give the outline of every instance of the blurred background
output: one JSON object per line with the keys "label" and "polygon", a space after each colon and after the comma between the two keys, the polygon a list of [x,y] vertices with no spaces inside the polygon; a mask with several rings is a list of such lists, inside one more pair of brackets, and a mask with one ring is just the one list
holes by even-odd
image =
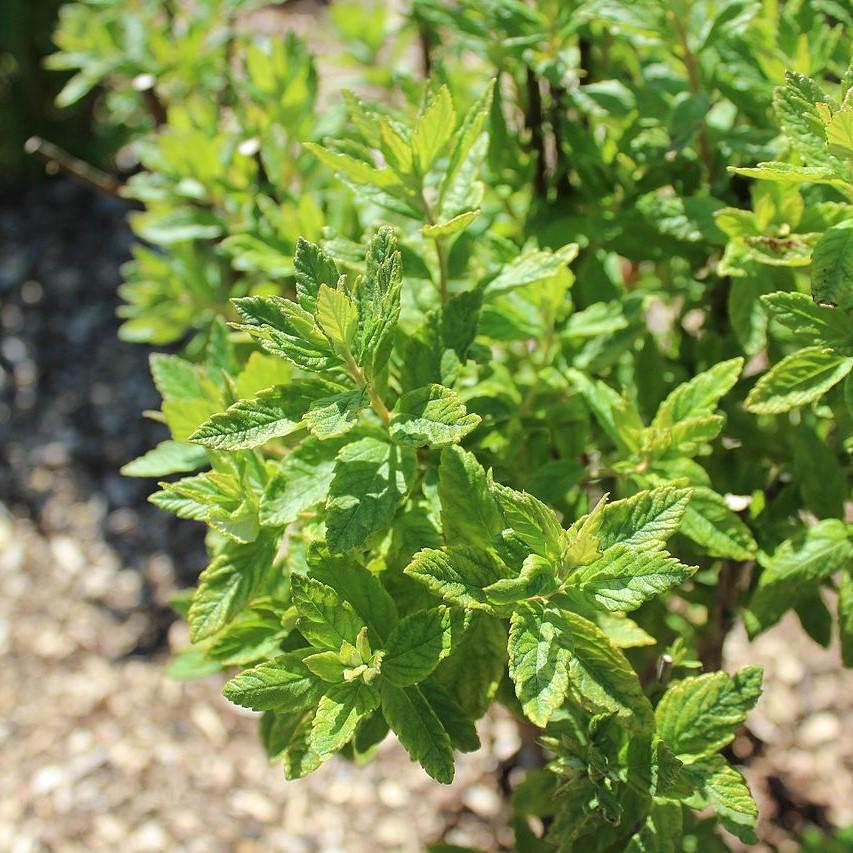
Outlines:
{"label": "blurred background", "polygon": [[[69,110],[54,105],[68,75],[43,68],[61,0],[3,0],[0,11],[0,634],[5,688],[0,695],[0,849],[9,851],[74,850],[324,851],[421,850],[437,838],[486,851],[508,849],[506,777],[524,757],[514,724],[498,714],[483,722],[483,751],[463,757],[455,784],[446,788],[434,784],[388,741],[374,764],[359,769],[337,758],[308,779],[286,784],[278,767],[268,766],[256,737],[256,721],[220,698],[221,677],[197,682],[176,682],[165,675],[169,654],[186,640],[167,602],[175,591],[193,582],[205,562],[201,525],[175,519],[145,502],[152,482],[123,478],[118,468],[165,438],[165,428],[140,414],[159,403],[147,370],[148,348],[117,339],[120,265],[128,259],[132,238],[125,222],[128,203],[65,175],[47,175],[40,159],[24,152],[24,142],[35,134],[115,176],[134,165],[122,160],[123,128],[100,120],[97,87]],[[828,830],[853,823],[853,673],[841,670],[837,648],[818,649],[790,618],[748,648],[743,634],[735,634],[726,651],[726,669],[757,662],[766,667],[766,693],[734,749],[760,801],[764,849],[830,849],[810,829]],[[323,33],[325,5],[304,2],[278,7],[279,25]],[[840,835],[837,850],[853,850],[853,839]]]}

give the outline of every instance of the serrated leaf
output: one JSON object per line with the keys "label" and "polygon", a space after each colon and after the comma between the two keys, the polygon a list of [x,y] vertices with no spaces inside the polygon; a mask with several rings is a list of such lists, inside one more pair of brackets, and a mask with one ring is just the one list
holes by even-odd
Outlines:
{"label": "serrated leaf", "polygon": [[441,506],[442,528],[447,544],[475,544],[488,545],[503,526],[502,516],[489,486],[486,473],[474,455],[455,445],[442,450],[439,471],[439,485],[438,490]]}
{"label": "serrated leaf", "polygon": [[194,594],[188,615],[191,641],[195,643],[213,635],[222,628],[255,597],[265,592],[267,583],[273,574],[277,540],[273,534],[263,533],[255,541],[245,544],[229,542],[200,575],[198,586]]}
{"label": "serrated leaf", "polygon": [[357,332],[358,320],[357,309],[351,298],[344,290],[331,287],[325,284],[321,284],[317,295],[315,316],[319,325],[333,343],[344,351],[348,351],[353,343]]}
{"label": "serrated leaf", "polygon": [[326,506],[327,541],[331,552],[341,552],[363,546],[371,537],[387,529],[396,511],[407,495],[412,483],[416,469],[414,450],[401,448],[372,437],[367,437],[347,445],[339,452]]}
{"label": "serrated leaf", "polygon": [[311,433],[321,439],[327,439],[344,434],[355,426],[361,413],[368,404],[368,393],[366,389],[360,388],[320,398],[312,403],[304,417],[304,421]]}
{"label": "serrated leaf", "polygon": [[333,588],[312,578],[294,574],[291,578],[291,584],[293,603],[299,616],[299,632],[316,648],[338,651],[344,642],[354,645],[365,622],[348,602],[344,601]]}
{"label": "serrated leaf", "polygon": [[783,162],[770,161],[760,163],[755,167],[728,167],[728,172],[755,179],[788,184],[810,183],[834,186],[840,189],[846,188],[846,182],[839,178],[835,170],[825,167],[816,167],[800,166]]}
{"label": "serrated leaf", "polygon": [[427,678],[460,640],[464,630],[464,619],[461,611],[445,607],[417,612],[404,617],[392,630],[385,644],[385,655],[382,661],[382,675],[399,687],[406,687],[417,683]]}
{"label": "serrated leaf", "polygon": [[637,551],[650,551],[659,550],[670,536],[677,530],[693,493],[691,489],[664,486],[640,492],[629,498],[608,503],[603,506],[602,517],[597,532],[599,547],[603,551],[619,542]]}
{"label": "serrated leaf", "polygon": [[818,343],[827,347],[841,347],[851,340],[851,332],[841,312],[829,307],[818,305],[805,294],[793,292],[776,292],[762,296],[761,302],[774,322],[784,327],[796,342],[803,346]]}
{"label": "serrated leaf", "polygon": [[501,621],[481,612],[470,613],[469,625],[459,642],[455,644],[451,654],[440,663],[430,680],[441,684],[470,720],[477,720],[486,713],[496,693],[505,671],[507,652],[507,633]]}
{"label": "serrated leaf", "polygon": [[201,399],[207,396],[207,391],[202,373],[199,367],[188,361],[178,356],[159,353],[151,354],[149,361],[152,378],[163,400],[186,400]]}
{"label": "serrated leaf", "polygon": [[304,713],[285,713],[265,712],[261,720],[260,735],[263,744],[271,761],[283,761],[286,779],[301,778],[316,769],[321,763],[320,758],[310,750],[308,743],[314,712],[312,708]]}
{"label": "serrated leaf", "polygon": [[699,760],[683,770],[700,792],[687,800],[686,804],[698,809],[710,805],[716,812],[724,827],[746,844],[754,844],[758,841],[755,831],[757,820],[757,807],[741,774],[734,768],[730,766],[722,756],[716,755]]}
{"label": "serrated leaf", "polygon": [[563,530],[553,510],[532,495],[493,482],[491,487],[504,518],[505,525],[529,548],[535,553],[555,563],[560,560],[563,541]]}
{"label": "serrated leaf", "polygon": [[360,185],[385,189],[401,186],[400,180],[391,169],[385,168],[380,169],[345,153],[330,150],[312,142],[304,142],[303,147],[317,157],[320,161],[340,174]]}
{"label": "serrated leaf", "polygon": [[491,296],[555,276],[569,264],[577,256],[579,249],[578,244],[570,243],[556,252],[548,251],[536,251],[525,253],[503,267],[499,275],[490,281],[487,286],[487,292]]}
{"label": "serrated leaf", "polygon": [[296,447],[282,462],[267,484],[259,504],[259,521],[264,526],[283,527],[295,521],[300,513],[317,504],[325,501],[333,478],[335,465],[335,447],[315,440],[308,440]]}
{"label": "serrated leaf", "polygon": [[446,784],[452,782],[455,772],[452,744],[448,734],[438,717],[418,687],[401,688],[384,681],[381,688],[381,708],[387,721],[412,759],[420,764],[433,779]]}
{"label": "serrated leaf", "polygon": [[588,705],[596,710],[614,714],[622,724],[633,730],[645,732],[652,730],[654,722],[653,712],[636,674],[621,651],[614,646],[604,632],[592,622],[572,612],[563,612],[564,628],[568,635],[563,637],[571,651],[569,666],[569,679],[573,692],[579,695]]}
{"label": "serrated leaf", "polygon": [[416,554],[405,570],[406,574],[416,579],[449,604],[469,609],[491,611],[492,607],[483,589],[503,578],[503,573],[496,560],[486,550],[464,545],[456,545],[445,550],[423,549]]}
{"label": "serrated leaf", "polygon": [[480,212],[479,208],[474,210],[466,211],[455,216],[448,220],[422,226],[421,230],[422,236],[432,239],[436,239],[448,237],[456,234],[462,231],[472,222],[476,219]]}
{"label": "serrated leaf", "polygon": [[658,408],[652,426],[668,428],[686,419],[713,415],[718,402],[735,384],[743,368],[743,358],[735,358],[717,364],[675,388]]}
{"label": "serrated leaf", "polygon": [[717,752],[733,740],[737,729],[745,721],[748,711],[753,708],[761,694],[762,682],[762,669],[750,665],[732,676],[720,671],[684,679],[670,686],[656,707],[657,732],[677,757],[688,764]]}
{"label": "serrated leaf", "polygon": [[319,701],[312,725],[309,741],[311,750],[323,760],[339,750],[352,739],[359,720],[379,706],[379,695],[377,689],[359,680],[338,684],[329,688]]}
{"label": "serrated leaf", "polygon": [[401,395],[392,412],[389,428],[392,439],[399,444],[414,446],[441,447],[457,443],[478,426],[481,419],[477,414],[468,414],[463,403],[451,389],[434,383]]}
{"label": "serrated leaf", "polygon": [[815,246],[812,255],[812,293],[817,302],[846,306],[850,306],[853,301],[853,218],[826,229]]}
{"label": "serrated leaf", "polygon": [[244,322],[235,327],[246,332],[259,343],[262,348],[271,354],[286,359],[297,366],[310,371],[323,371],[340,365],[340,358],[332,352],[330,342],[315,324],[313,315],[293,301],[276,296],[233,298],[232,303]]}
{"label": "serrated leaf", "polygon": [[552,563],[537,554],[531,554],[523,562],[520,574],[516,577],[503,578],[485,588],[484,592],[489,602],[499,606],[511,604],[537,596],[546,596],[557,590],[555,567]]}
{"label": "serrated leaf", "polygon": [[848,109],[837,112],[831,118],[825,129],[827,142],[830,152],[839,158],[846,159],[853,158],[853,111]]}
{"label": "serrated leaf", "polygon": [[324,686],[303,662],[305,651],[289,653],[246,670],[229,680],[223,688],[223,696],[235,704],[257,711],[276,711],[290,714],[314,707],[322,694]]}
{"label": "serrated leaf", "polygon": [[812,402],[820,397],[830,388],[842,380],[853,368],[853,358],[841,355],[831,349],[819,346],[811,346],[800,350],[786,357],[762,376],[747,396],[746,406],[749,411],[758,414],[777,414]]}
{"label": "serrated leaf", "polygon": [[462,752],[472,752],[480,749],[480,742],[474,722],[444,689],[431,679],[418,686],[424,697],[438,718],[447,733],[453,747]]}
{"label": "serrated leaf", "polygon": [[695,572],[695,567],[686,566],[676,559],[658,550],[637,550],[630,546],[620,543],[610,547],[594,562],[576,570],[568,577],[568,583],[609,611],[626,612],[638,608],[646,601],[683,582]]}
{"label": "serrated leaf", "polygon": [[509,674],[515,685],[515,690],[525,715],[536,725],[544,727],[557,709],[562,705],[569,687],[569,667],[571,641],[568,636],[569,630],[563,615],[559,610],[540,603],[525,602],[512,613],[508,642]]}
{"label": "serrated leaf", "polygon": [[411,139],[412,150],[420,172],[423,176],[428,171],[452,135],[455,127],[456,117],[450,92],[446,86],[442,85],[429,102],[425,110],[418,118],[413,129]]}
{"label": "serrated leaf", "polygon": [[853,546],[842,521],[835,519],[828,519],[809,527],[795,539],[786,540],[770,555],[759,553],[759,561],[764,569],[744,615],[744,623],[751,637],[772,626],[797,600],[801,591],[809,591],[815,584],[839,570],[846,570],[853,565]]}
{"label": "serrated leaf", "polygon": [[254,397],[239,401],[231,406],[223,414],[216,414],[196,429],[190,437],[190,441],[216,450],[237,450],[257,447],[272,439],[285,436],[300,428],[308,401],[305,396],[289,386],[275,386],[260,393]]}
{"label": "serrated leaf", "polygon": [[156,447],[134,460],[124,465],[120,470],[121,475],[129,477],[160,477],[178,473],[184,473],[193,471],[207,464],[208,460],[206,451],[189,443],[167,440],[159,443]]}
{"label": "serrated leaf", "polygon": [[747,560],[754,556],[757,546],[749,529],[739,517],[728,508],[723,497],[707,487],[699,486],[693,488],[693,494],[684,512],[679,531],[702,546],[710,556],[731,558],[737,560]]}
{"label": "serrated leaf", "polygon": [[294,262],[297,296],[299,303],[303,309],[313,314],[316,309],[316,302],[320,287],[323,284],[333,287],[337,284],[340,275],[334,260],[318,246],[300,237],[297,241]]}

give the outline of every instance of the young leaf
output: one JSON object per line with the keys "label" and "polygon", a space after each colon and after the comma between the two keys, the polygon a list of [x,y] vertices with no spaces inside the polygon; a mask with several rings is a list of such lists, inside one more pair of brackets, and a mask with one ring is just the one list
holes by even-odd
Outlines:
{"label": "young leaf", "polygon": [[417,612],[402,619],[391,632],[385,644],[385,655],[382,661],[382,675],[399,687],[406,687],[424,680],[432,673],[441,660],[450,654],[454,646],[459,643],[464,630],[464,619],[461,611],[445,607]]}
{"label": "young leaf", "polygon": [[305,414],[304,421],[311,433],[321,439],[327,439],[344,434],[355,426],[361,413],[368,404],[368,391],[364,388],[353,389],[315,400]]}
{"label": "young leaf", "polygon": [[821,397],[827,390],[840,381],[853,369],[853,358],[841,355],[831,349],[820,346],[810,346],[789,355],[763,375],[752,389],[746,400],[746,409],[757,414],[776,414],[807,404]]}
{"label": "young leaf", "polygon": [[638,551],[626,544],[620,543],[607,549],[595,562],[578,569],[569,576],[568,583],[596,601],[599,606],[609,611],[624,612],[636,609],[645,602],[689,578],[696,570],[657,550]]}
{"label": "young leaf", "polygon": [[333,588],[312,578],[294,574],[291,578],[291,583],[293,602],[299,616],[299,632],[316,648],[338,651],[342,643],[347,642],[354,645],[363,626],[364,622],[348,602],[344,601]]}
{"label": "young leaf", "polygon": [[240,401],[229,407],[225,413],[215,415],[196,429],[189,441],[218,450],[234,450],[254,448],[274,438],[283,437],[300,428],[307,403],[304,395],[284,386],[277,386],[266,390],[251,399]]}
{"label": "young leaf", "polygon": [[331,287],[336,285],[340,276],[338,269],[333,259],[318,246],[300,237],[297,241],[294,261],[297,295],[298,301],[301,307],[311,314],[315,313],[317,298],[322,284]]}
{"label": "young leaf", "polygon": [[696,762],[685,768],[685,773],[698,789],[698,793],[685,802],[689,806],[699,809],[709,805],[716,811],[724,827],[746,844],[754,844],[758,841],[755,831],[758,816],[757,807],[741,774],[727,763],[723,756],[715,755]]}
{"label": "young leaf", "polygon": [[683,761],[689,763],[717,752],[733,740],[736,730],[744,721],[749,710],[753,708],[761,694],[762,672],[759,667],[749,666],[732,676],[721,671],[683,679],[670,687],[659,702],[655,711],[658,733],[673,752]]}
{"label": "young leaf", "polygon": [[392,439],[399,444],[415,446],[441,447],[457,443],[480,424],[479,415],[467,413],[464,405],[451,389],[436,384],[432,384],[403,394],[393,409],[389,426]]}
{"label": "young leaf", "polygon": [[358,721],[379,706],[379,695],[376,689],[360,680],[333,685],[319,701],[311,730],[309,741],[311,749],[323,760],[339,750],[352,739]]}
{"label": "young leaf", "polygon": [[304,652],[293,652],[245,670],[227,682],[223,689],[223,695],[230,701],[238,705],[258,711],[275,711],[292,714],[315,706],[323,691],[323,685],[303,662]]}
{"label": "young leaf", "polygon": [[642,491],[627,499],[608,503],[601,508],[603,513],[598,530],[599,547],[603,551],[618,543],[628,546],[637,551],[652,551],[661,549],[666,541],[678,528],[693,492],[689,489],[662,486],[652,490]]}
{"label": "young leaf", "polygon": [[349,351],[355,339],[358,325],[358,318],[356,306],[345,290],[332,288],[325,284],[321,284],[316,298],[316,318],[320,327],[326,334],[334,345],[344,351]]}
{"label": "young leaf", "polygon": [[121,475],[129,477],[162,477],[177,473],[191,472],[207,464],[207,454],[205,450],[188,443],[167,440],[162,442],[142,456],[124,465],[120,470]]}
{"label": "young leaf", "polygon": [[375,438],[367,437],[345,446],[339,453],[326,507],[327,542],[332,552],[341,552],[363,546],[369,538],[384,531],[408,493],[416,470],[414,451],[396,446]]}
{"label": "young leaf", "polygon": [[418,119],[412,132],[411,145],[421,175],[426,174],[453,133],[456,117],[450,92],[443,84],[431,99],[423,113]]}
{"label": "young leaf", "polygon": [[426,549],[419,551],[405,570],[406,574],[419,581],[446,602],[463,608],[491,612],[492,608],[484,589],[502,578],[503,574],[497,562],[488,551],[471,546],[455,545],[445,551]]}
{"label": "young leaf", "polygon": [[754,556],[757,546],[749,529],[740,518],[729,509],[722,496],[705,486],[698,486],[693,489],[692,496],[684,511],[679,531],[705,548],[710,556],[731,558],[737,560],[746,560]]}

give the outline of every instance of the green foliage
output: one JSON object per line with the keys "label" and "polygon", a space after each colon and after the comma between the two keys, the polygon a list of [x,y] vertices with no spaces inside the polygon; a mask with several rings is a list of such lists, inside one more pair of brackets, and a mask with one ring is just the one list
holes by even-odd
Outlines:
{"label": "green foliage", "polygon": [[[188,606],[192,645],[172,669],[183,677],[238,667],[224,689],[228,699],[262,712],[261,741],[289,779],[305,775],[337,752],[365,761],[390,730],[433,779],[452,781],[455,752],[479,748],[475,723],[496,701],[539,730],[550,760],[513,794],[518,849],[579,851],[722,849],[717,825],[753,844],[757,809],[740,772],[721,754],[760,696],[760,671],[717,672],[728,613],[738,613],[753,636],[792,609],[819,643],[835,631],[823,592],[836,589],[843,660],[853,661],[853,547],[848,516],[853,405],[853,147],[853,70],[848,70],[850,15],[839,5],[720,2],[414,2],[393,34],[383,8],[334,2],[330,14],[354,90],[337,93],[331,76],[318,109],[318,73],[308,46],[293,35],[267,42],[237,20],[251,3],[209,0],[176,13],[122,4],[75,3],[62,23],[58,63],[81,69],[70,92],[104,80],[136,119],[142,165],[125,190],[145,205],[131,225],[148,244],[126,268],[124,336],[181,349],[151,361],[170,438],[125,468],[129,475],[170,477],[151,498],[158,506],[208,525],[210,559]],[[147,101],[125,84],[144,70],[164,111],[157,127],[138,109]],[[135,53],[123,42],[134,14],[142,25]],[[428,80],[410,61],[418,44],[433,73]]]}

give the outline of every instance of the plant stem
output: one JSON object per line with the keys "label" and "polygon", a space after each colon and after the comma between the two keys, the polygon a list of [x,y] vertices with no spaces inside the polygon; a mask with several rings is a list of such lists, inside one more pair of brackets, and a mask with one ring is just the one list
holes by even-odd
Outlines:
{"label": "plant stem", "polygon": [[[696,56],[689,47],[687,34],[682,20],[677,12],[669,9],[668,16],[675,26],[681,52],[681,59],[685,66],[691,91],[695,95],[701,94],[703,90]],[[707,133],[707,128],[703,117],[699,121],[699,128],[697,137],[700,157],[704,168],[705,176],[709,182],[713,176],[714,159]]]}
{"label": "plant stem", "polygon": [[345,362],[347,370],[351,376],[362,389],[366,388],[370,399],[371,407],[380,417],[386,426],[390,421],[390,412],[379,395],[372,383],[368,381],[363,372],[356,363],[351,353],[347,352],[345,355]]}
{"label": "plant stem", "polygon": [[43,160],[49,173],[60,171],[70,175],[85,184],[103,193],[114,197],[121,198],[122,182],[113,176],[72,155],[60,147],[37,136],[31,136],[24,145],[25,152],[36,156]]}
{"label": "plant stem", "polygon": [[440,279],[439,284],[439,292],[442,303],[446,303],[448,299],[448,266],[446,253],[445,253],[441,238],[435,237],[434,241],[438,258]]}

